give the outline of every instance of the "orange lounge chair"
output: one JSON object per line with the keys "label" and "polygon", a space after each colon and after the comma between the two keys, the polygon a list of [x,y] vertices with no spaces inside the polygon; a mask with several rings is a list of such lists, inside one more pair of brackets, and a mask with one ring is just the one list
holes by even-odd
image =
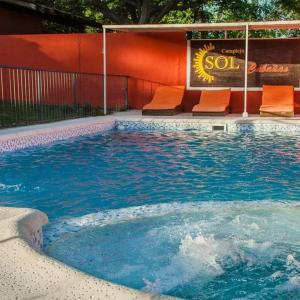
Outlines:
{"label": "orange lounge chair", "polygon": [[265,117],[275,116],[294,117],[294,86],[275,86],[263,85],[262,105],[260,108],[260,116]]}
{"label": "orange lounge chair", "polygon": [[201,93],[200,102],[196,105],[193,108],[192,113],[193,111],[193,116],[206,115],[226,115],[229,111],[229,107],[231,94],[231,90],[229,89],[225,89],[221,90],[203,90]]}
{"label": "orange lounge chair", "polygon": [[158,86],[156,90],[153,98],[151,102],[143,107],[142,115],[173,115],[182,111],[182,101],[184,93],[184,86]]}

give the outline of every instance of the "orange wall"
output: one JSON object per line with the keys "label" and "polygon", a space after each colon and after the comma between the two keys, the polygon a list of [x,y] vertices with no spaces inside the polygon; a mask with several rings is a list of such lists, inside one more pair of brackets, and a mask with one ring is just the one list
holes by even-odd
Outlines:
{"label": "orange wall", "polygon": [[0,36],[0,64],[3,65],[39,68],[50,70],[55,70],[81,72],[92,72],[99,73],[101,66],[101,54],[100,45],[101,37],[96,34],[88,34],[84,35],[80,34],[55,34],[41,35],[20,35]]}
{"label": "orange wall", "polygon": [[[107,70],[109,74],[124,75],[130,76],[129,85],[129,104],[131,108],[141,108],[145,104],[150,101],[157,84],[149,82],[158,82],[170,85],[185,85],[186,77],[186,41],[183,34],[173,33],[164,34],[160,33],[150,34],[134,34],[130,33],[116,34],[110,33],[108,37],[107,47],[108,59],[108,66]],[[79,72],[102,73],[102,34],[55,34],[53,35],[32,35],[0,36],[0,65],[22,66],[27,67]],[[258,113],[261,102],[261,92],[249,92],[248,109],[249,113]],[[184,107],[186,111],[190,111],[199,98],[201,92],[193,91],[186,91],[184,98]],[[243,109],[243,92],[232,92],[231,107],[233,113],[241,113]],[[295,92],[296,112],[300,114],[300,92]]]}

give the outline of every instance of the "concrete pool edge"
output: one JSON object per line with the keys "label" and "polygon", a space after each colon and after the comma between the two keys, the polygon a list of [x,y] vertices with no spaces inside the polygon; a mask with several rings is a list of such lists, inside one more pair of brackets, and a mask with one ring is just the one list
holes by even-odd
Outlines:
{"label": "concrete pool edge", "polygon": [[117,113],[108,116],[92,117],[68,120],[51,123],[4,129],[0,129],[0,153],[11,152],[31,147],[45,145],[74,138],[102,133],[112,129],[145,131],[150,130],[167,130],[171,131],[184,130],[195,130],[201,132],[224,131],[230,133],[257,133],[300,134],[300,118],[280,118],[272,117],[268,118],[252,117],[247,118],[237,117],[207,117],[199,118],[184,114],[170,117],[146,117],[133,111]]}
{"label": "concrete pool edge", "polygon": [[189,130],[193,130],[203,132],[223,131],[229,133],[293,133],[291,134],[300,133],[300,118],[287,118],[271,117],[267,118],[255,117],[244,118],[240,117],[195,117],[183,115],[167,117],[156,117],[133,115],[119,114],[114,115],[116,116],[116,128],[120,130],[135,130],[139,131],[164,130],[172,131]]}
{"label": "concrete pool edge", "polygon": [[107,131],[115,127],[115,118],[111,116],[102,116],[100,117],[90,117],[86,118],[69,120],[51,123],[36,125],[12,128],[2,129],[0,131],[0,153],[14,151],[31,147],[50,144],[54,142],[61,141],[73,138],[95,134]]}
{"label": "concrete pool edge", "polygon": [[48,222],[48,217],[43,213],[37,210],[24,208],[20,208],[0,207],[0,293],[1,299],[103,299],[158,299],[171,299],[171,297],[148,294],[143,292],[118,285],[85,274],[43,254],[40,247],[42,243],[42,226]]}

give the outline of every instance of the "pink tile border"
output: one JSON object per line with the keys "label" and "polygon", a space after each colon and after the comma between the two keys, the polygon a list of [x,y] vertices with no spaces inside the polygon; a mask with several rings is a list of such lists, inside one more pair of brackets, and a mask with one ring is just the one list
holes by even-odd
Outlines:
{"label": "pink tile border", "polygon": [[115,119],[105,119],[97,122],[93,121],[92,123],[84,122],[73,124],[63,125],[59,127],[55,126],[41,129],[24,131],[0,136],[0,153],[9,152],[26,148],[35,146],[48,144],[52,143],[56,141],[65,140],[71,138],[89,135],[98,133],[106,131],[114,128],[115,124]]}

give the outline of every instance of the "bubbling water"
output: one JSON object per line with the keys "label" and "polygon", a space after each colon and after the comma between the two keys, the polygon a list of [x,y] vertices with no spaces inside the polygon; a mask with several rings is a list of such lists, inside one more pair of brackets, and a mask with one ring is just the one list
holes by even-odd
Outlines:
{"label": "bubbling water", "polygon": [[153,205],[107,210],[77,218],[65,219],[52,224],[46,229],[46,244],[45,251],[50,255],[86,272],[111,281],[153,293],[162,293],[189,299],[225,299],[240,298],[251,299],[257,297],[271,298],[275,296],[300,295],[300,243],[300,208],[297,204],[266,201],[253,202],[235,201],[234,202],[174,203]]}

